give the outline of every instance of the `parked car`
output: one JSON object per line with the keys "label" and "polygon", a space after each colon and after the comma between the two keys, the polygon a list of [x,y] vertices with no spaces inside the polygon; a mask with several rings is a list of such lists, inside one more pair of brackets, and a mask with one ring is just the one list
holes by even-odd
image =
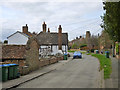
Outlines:
{"label": "parked car", "polygon": [[82,53],[79,51],[75,51],[73,55],[73,59],[78,58],[82,58]]}

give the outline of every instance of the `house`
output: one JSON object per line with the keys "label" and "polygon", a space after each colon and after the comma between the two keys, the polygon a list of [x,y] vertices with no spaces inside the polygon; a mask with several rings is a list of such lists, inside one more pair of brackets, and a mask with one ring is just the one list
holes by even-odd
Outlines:
{"label": "house", "polygon": [[62,33],[62,29],[61,24],[58,29],[58,33],[56,32],[50,32],[50,31],[49,27],[47,32],[47,24],[46,26],[45,21],[42,26],[43,27],[43,31],[38,34],[28,32],[28,27],[27,25],[22,27],[22,32],[18,31],[6,38],[8,38],[8,44],[11,45],[26,45],[29,38],[30,37],[31,37],[35,36],[37,39],[40,46],[39,47],[39,52],[45,55],[48,54],[55,54],[59,52],[61,50],[63,52],[67,52],[68,44],[68,33]]}
{"label": "house", "polygon": [[[107,33],[104,31],[102,31],[102,33],[99,37],[99,44],[100,50],[110,50],[112,49],[112,45],[113,43],[111,39],[110,41],[110,38],[108,34],[109,33]],[[111,52],[112,52],[113,51],[111,51]]]}
{"label": "house", "polygon": [[28,28],[27,23],[25,27],[24,25],[22,28],[22,32],[18,31],[7,37],[8,41],[8,44],[21,45],[26,45],[27,42],[29,37],[33,36],[32,35],[29,31],[28,33]]}
{"label": "house", "polygon": [[58,32],[59,33],[55,32],[50,32],[50,30],[48,27],[48,33],[46,29],[47,29],[47,24],[46,26],[45,21],[42,26],[43,26],[43,31],[38,34],[37,37],[38,42],[40,46],[39,49],[39,53],[41,54],[43,53],[46,54],[44,53],[49,54],[54,54],[54,55],[58,53],[60,49],[62,52],[67,52],[68,48],[68,33],[62,33],[62,29],[61,25],[59,25]]}
{"label": "house", "polygon": [[[98,49],[98,37],[93,35],[91,37],[91,35],[90,31],[86,31],[86,33],[85,37],[79,36],[80,37],[75,37],[77,38],[69,42],[69,47],[75,49],[76,47],[76,49],[80,48],[82,50],[87,50],[94,49]],[[84,45],[85,45],[85,46],[84,47]],[[87,45],[87,46],[86,47],[86,45]]]}

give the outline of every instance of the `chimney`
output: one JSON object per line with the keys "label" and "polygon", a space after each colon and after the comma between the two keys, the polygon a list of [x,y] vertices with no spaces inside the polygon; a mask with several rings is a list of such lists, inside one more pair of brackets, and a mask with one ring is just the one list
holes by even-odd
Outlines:
{"label": "chimney", "polygon": [[23,33],[28,33],[28,28],[27,24],[25,24],[27,25],[22,27]]}
{"label": "chimney", "polygon": [[78,39],[78,37],[75,38]]}
{"label": "chimney", "polygon": [[48,28],[48,32],[50,32],[50,28]]}
{"label": "chimney", "polygon": [[42,26],[43,28],[43,32],[46,32],[47,24],[46,26],[45,21]]}
{"label": "chimney", "polygon": [[59,50],[62,50],[62,29],[61,25],[59,25],[58,32],[58,46]]}
{"label": "chimney", "polygon": [[91,36],[90,31],[86,31],[86,39],[90,38]]}
{"label": "chimney", "polygon": [[81,38],[82,38],[82,36],[78,37]]}
{"label": "chimney", "polygon": [[98,32],[98,38],[100,36]]}

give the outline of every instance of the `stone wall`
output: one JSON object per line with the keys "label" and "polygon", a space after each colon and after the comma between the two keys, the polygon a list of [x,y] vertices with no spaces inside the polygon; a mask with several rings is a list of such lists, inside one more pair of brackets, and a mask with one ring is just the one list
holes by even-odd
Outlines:
{"label": "stone wall", "polygon": [[27,44],[26,57],[26,66],[28,66],[29,72],[31,72],[39,68],[39,48],[37,47],[39,47],[37,42],[35,38],[33,37],[32,37],[28,40]]}
{"label": "stone wall", "polygon": [[59,57],[53,57],[55,56],[48,58],[41,58],[39,61],[39,67],[41,67],[52,64],[56,63],[61,60],[63,60],[63,56]]}
{"label": "stone wall", "polygon": [[[38,69],[38,68],[41,68],[48,65],[50,65],[58,62],[58,61],[63,60],[63,56],[60,56],[60,57],[55,57],[54,56],[49,58],[41,58],[41,59],[39,59],[39,63],[37,63],[37,68],[36,68],[36,64],[34,63],[34,64],[32,64],[32,61],[29,61],[30,64],[34,65],[32,67],[31,66],[28,66],[28,67],[27,66],[24,66],[19,68],[20,70],[21,75],[25,75],[33,71]],[[27,65],[28,63],[26,64]],[[31,60],[32,60],[32,59]],[[31,63],[30,62],[31,62]]]}

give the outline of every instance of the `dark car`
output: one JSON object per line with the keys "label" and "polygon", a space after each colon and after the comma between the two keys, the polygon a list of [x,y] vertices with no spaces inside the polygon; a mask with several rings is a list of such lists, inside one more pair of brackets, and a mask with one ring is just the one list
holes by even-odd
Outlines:
{"label": "dark car", "polygon": [[73,59],[78,58],[82,58],[82,53],[79,51],[75,51],[73,55]]}

